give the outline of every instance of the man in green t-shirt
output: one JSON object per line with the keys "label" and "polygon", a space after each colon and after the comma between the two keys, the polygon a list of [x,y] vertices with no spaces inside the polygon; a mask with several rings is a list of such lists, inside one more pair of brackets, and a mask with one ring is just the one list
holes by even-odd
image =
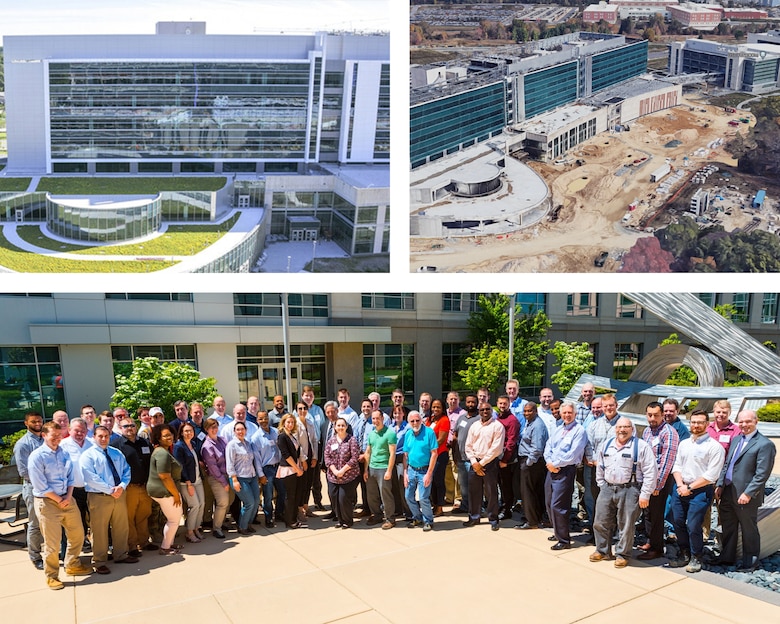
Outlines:
{"label": "man in green t-shirt", "polygon": [[392,428],[385,426],[383,413],[379,410],[373,410],[371,417],[373,429],[369,434],[366,451],[366,466],[364,477],[366,481],[369,507],[371,514],[367,521],[368,526],[379,524],[383,520],[382,511],[384,511],[384,518],[383,529],[389,529],[395,526],[394,514],[395,506],[392,490],[392,476],[394,469],[397,435]]}

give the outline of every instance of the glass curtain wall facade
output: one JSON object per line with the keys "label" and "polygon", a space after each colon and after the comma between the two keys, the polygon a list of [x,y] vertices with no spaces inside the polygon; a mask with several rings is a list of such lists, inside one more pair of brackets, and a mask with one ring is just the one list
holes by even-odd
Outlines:
{"label": "glass curtain wall facade", "polygon": [[778,76],[778,65],[780,62],[777,58],[761,60],[747,59],[745,61],[743,77],[743,89],[750,92],[757,88],[764,86],[772,86],[777,82]]}
{"label": "glass curtain wall facade", "polygon": [[643,73],[647,70],[648,42],[643,41],[625,47],[594,55],[592,59],[592,68],[591,89],[594,93]]}
{"label": "glass curtain wall facade", "polygon": [[576,61],[567,63],[532,72],[524,76],[524,99],[525,117],[529,118],[576,100],[578,92],[578,65]]}
{"label": "glass curtain wall facade", "polygon": [[46,217],[47,193],[43,192],[26,193],[22,192],[0,192],[0,221],[14,222],[17,218],[17,213],[19,210],[24,220],[44,220]]}
{"label": "glass curtain wall facade", "polygon": [[158,231],[162,221],[161,200],[159,196],[139,205],[113,208],[83,207],[69,205],[47,197],[47,225],[50,231],[58,235],[75,240],[100,242],[107,241],[123,241],[152,234]]}
{"label": "glass curtain wall facade", "polygon": [[306,152],[308,107],[312,69],[311,62],[100,62],[54,62],[49,65],[51,159],[205,158],[214,159],[303,160]]}
{"label": "glass curtain wall facade", "polygon": [[418,166],[452,152],[463,146],[486,140],[496,133],[501,132],[506,124],[505,99],[505,81],[500,81],[486,86],[414,106],[410,109],[410,134],[412,167]]}
{"label": "glass curtain wall facade", "polygon": [[[0,346],[0,425],[0,436],[19,430],[19,421],[22,421],[26,412],[34,410],[44,415],[45,420],[49,420],[54,411],[65,408],[64,393],[65,380],[62,374],[59,348],[55,346]],[[16,421],[9,429],[3,425],[3,421]]]}
{"label": "glass curtain wall facade", "polygon": [[381,72],[378,101],[377,104],[377,114],[376,129],[374,143],[374,159],[389,159],[390,155],[390,68],[389,64],[383,64],[381,68]]}
{"label": "glass curtain wall facade", "polygon": [[[379,213],[379,206],[356,206],[336,193],[329,191],[308,191],[304,192],[286,191],[273,193],[270,234],[291,238],[291,217],[311,217],[319,222],[317,237],[335,241],[343,249],[352,255],[373,254]],[[384,235],[381,250],[385,254],[388,250],[389,236]],[[389,233],[389,225],[385,216],[383,229],[383,233]]]}

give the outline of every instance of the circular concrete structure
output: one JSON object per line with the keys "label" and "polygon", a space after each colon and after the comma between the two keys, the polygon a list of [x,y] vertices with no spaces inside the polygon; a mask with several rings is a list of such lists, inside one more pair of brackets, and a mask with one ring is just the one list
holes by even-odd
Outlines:
{"label": "circular concrete structure", "polygon": [[53,196],[46,194],[46,215],[47,227],[54,234],[74,240],[96,242],[126,241],[152,234],[159,230],[162,222],[161,196],[127,196],[118,200],[116,196]]}
{"label": "circular concrete structure", "polygon": [[501,175],[503,171],[503,160],[500,164],[492,163],[476,163],[471,167],[458,172],[454,175],[450,189],[453,194],[460,197],[480,197],[494,193],[501,188]]}

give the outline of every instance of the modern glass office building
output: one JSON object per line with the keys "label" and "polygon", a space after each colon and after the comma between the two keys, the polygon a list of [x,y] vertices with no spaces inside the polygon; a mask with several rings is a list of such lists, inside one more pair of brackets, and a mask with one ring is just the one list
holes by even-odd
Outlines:
{"label": "modern glass office building", "polygon": [[591,94],[630,79],[643,73],[647,70],[648,46],[648,41],[640,41],[627,45],[626,47],[595,54],[591,58],[592,65],[590,83]]}
{"label": "modern glass office building", "polygon": [[[498,49],[483,57],[474,57],[462,71],[436,71],[429,73],[432,83],[411,89],[410,157],[413,168],[495,136],[508,125],[519,124],[644,73],[647,67],[648,41],[628,41],[623,36],[595,33],[579,32],[527,44]],[[421,77],[425,73],[415,71],[414,76]]]}
{"label": "modern glass office building", "polygon": [[751,34],[751,39],[747,44],[728,45],[713,41],[693,39],[670,43],[668,71],[673,75],[703,73],[721,75],[721,84],[729,89],[755,93],[768,93],[776,90],[780,84],[780,49],[776,43],[780,40],[774,31],[761,35]]}
{"label": "modern glass office building", "polygon": [[485,140],[502,131],[507,122],[506,115],[506,99],[505,80],[500,79],[492,83],[449,95],[444,95],[436,99],[411,107],[410,114],[411,157],[413,166],[424,163],[426,158],[433,159],[479,141]]}
{"label": "modern glass office building", "polygon": [[526,117],[532,117],[572,102],[576,100],[578,92],[578,65],[575,61],[548,68],[540,69],[529,73],[524,76],[524,100]]}
{"label": "modern glass office building", "polygon": [[312,35],[253,35],[247,36],[191,34],[56,36],[8,36],[4,41],[9,171],[51,173],[253,173],[299,172],[299,165],[316,162],[389,163],[389,40],[388,36],[319,33]]}

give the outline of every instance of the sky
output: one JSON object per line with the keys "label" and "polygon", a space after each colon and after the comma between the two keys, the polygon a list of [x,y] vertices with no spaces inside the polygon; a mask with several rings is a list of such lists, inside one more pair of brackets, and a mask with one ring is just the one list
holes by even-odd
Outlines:
{"label": "sky", "polygon": [[206,34],[244,34],[276,32],[282,31],[293,34],[326,30],[389,31],[388,9],[392,0],[35,0],[21,1],[3,0],[0,12],[0,37],[8,35],[83,34],[154,34],[156,21],[206,21]]}

